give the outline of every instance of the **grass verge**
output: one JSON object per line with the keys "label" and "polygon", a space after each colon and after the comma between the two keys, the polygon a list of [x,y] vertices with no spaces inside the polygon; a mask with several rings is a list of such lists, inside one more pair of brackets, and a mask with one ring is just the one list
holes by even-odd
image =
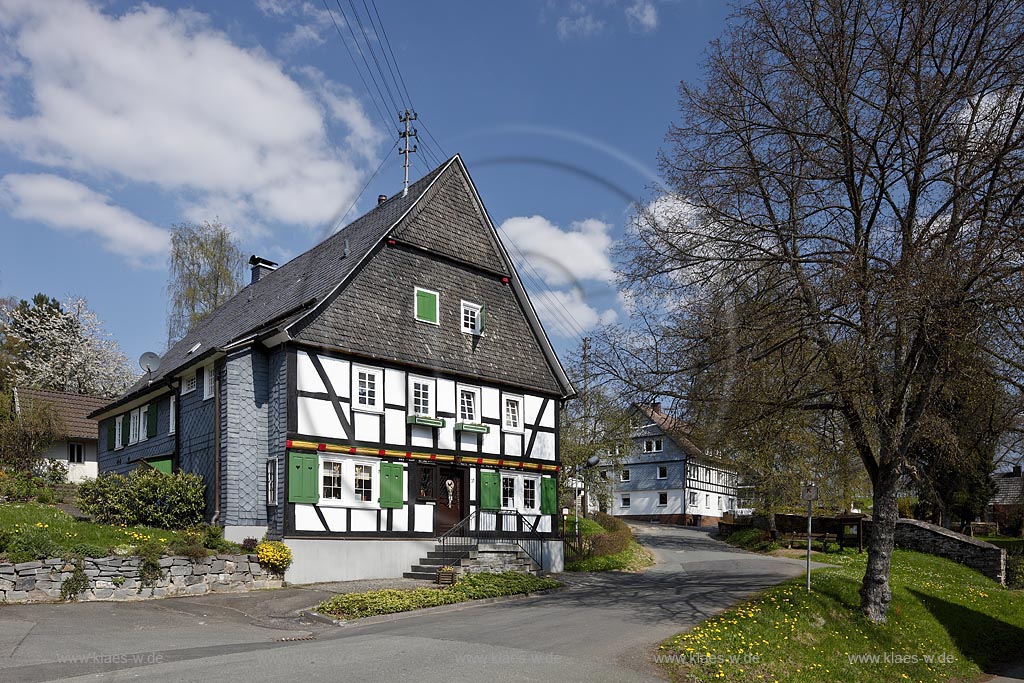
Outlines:
{"label": "grass verge", "polygon": [[571,571],[589,572],[608,571],[629,571],[636,572],[653,565],[655,560],[648,550],[635,541],[631,540],[626,550],[613,554],[586,558],[566,564],[566,570]]}
{"label": "grass verge", "polygon": [[1024,633],[1024,593],[1007,590],[973,570],[943,558],[896,549],[893,556],[891,582],[893,597],[886,624],[876,626],[859,613],[859,590],[867,554],[825,555],[835,565],[812,573],[813,591],[808,594],[802,587],[803,578],[794,579],[662,643],[659,658],[674,679],[682,681],[788,681],[812,683],[825,680],[849,683],[886,683],[892,681],[948,682],[976,679],[992,663],[1020,657]]}
{"label": "grass verge", "polygon": [[473,600],[520,594],[560,587],[560,582],[551,579],[513,572],[495,574],[478,574],[464,575],[454,584],[441,588],[423,588],[408,590],[389,589],[336,595],[318,605],[314,610],[320,613],[347,619],[353,619],[385,614],[397,613]]}

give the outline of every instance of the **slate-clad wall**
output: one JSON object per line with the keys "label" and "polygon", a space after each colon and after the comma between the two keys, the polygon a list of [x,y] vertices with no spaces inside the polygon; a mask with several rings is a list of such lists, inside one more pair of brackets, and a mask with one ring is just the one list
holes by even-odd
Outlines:
{"label": "slate-clad wall", "polygon": [[165,395],[155,402],[158,413],[157,422],[157,435],[146,440],[111,451],[107,450],[108,430],[115,429],[114,418],[103,419],[99,425],[98,460],[100,473],[111,473],[126,474],[137,467],[140,461],[149,458],[173,455],[175,446],[175,436],[169,433],[170,401],[169,395]]}
{"label": "slate-clad wall", "polygon": [[180,467],[183,471],[199,474],[206,485],[206,520],[212,519],[214,507],[213,499],[214,465],[213,453],[214,439],[214,398],[203,400],[202,375],[197,378],[197,389],[179,397],[179,415]]}
{"label": "slate-clad wall", "polygon": [[282,346],[273,350],[268,357],[268,457],[277,458],[278,506],[267,507],[268,536],[279,539],[283,537],[284,527],[285,492],[284,488],[285,446],[287,430],[288,391],[287,350]]}
{"label": "slate-clad wall", "polygon": [[222,465],[222,523],[226,525],[242,525],[261,526],[267,524],[266,505],[266,465],[269,433],[268,414],[269,380],[268,354],[260,348],[249,347],[228,356],[222,372],[222,393],[223,397],[221,413],[222,429],[221,449]]}

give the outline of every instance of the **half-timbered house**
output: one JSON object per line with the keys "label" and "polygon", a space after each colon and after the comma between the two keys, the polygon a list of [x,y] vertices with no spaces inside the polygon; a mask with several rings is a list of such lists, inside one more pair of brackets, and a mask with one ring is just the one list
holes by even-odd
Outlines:
{"label": "half-timbered house", "polygon": [[167,351],[158,367],[121,398],[93,414],[100,424],[100,470],[122,472],[147,463],[159,468],[197,472],[207,481],[209,520],[224,527],[228,539],[266,536],[284,539],[296,557],[287,579],[297,582],[399,576],[432,550],[441,535],[530,538],[543,548],[534,558],[548,570],[561,567],[556,479],[560,469],[558,434],[560,407],[574,392],[460,157],[455,157],[335,234],[282,266],[254,257],[252,282]]}

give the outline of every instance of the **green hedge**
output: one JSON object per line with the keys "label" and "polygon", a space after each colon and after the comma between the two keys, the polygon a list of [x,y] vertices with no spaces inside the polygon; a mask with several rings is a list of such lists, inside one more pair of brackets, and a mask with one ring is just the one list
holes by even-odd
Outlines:
{"label": "green hedge", "polygon": [[81,508],[98,522],[108,524],[141,525],[171,529],[182,529],[195,526],[202,523],[205,509],[205,486],[201,477],[194,474],[177,473],[170,475],[147,468],[138,468],[126,477],[118,474],[106,474],[81,484],[78,495]]}
{"label": "green hedge", "polygon": [[513,572],[495,574],[476,574],[463,576],[455,584],[441,589],[425,588],[410,590],[389,589],[337,595],[319,604],[316,608],[317,612],[350,619],[401,612],[479,599],[519,594],[555,588],[562,584],[551,579]]}

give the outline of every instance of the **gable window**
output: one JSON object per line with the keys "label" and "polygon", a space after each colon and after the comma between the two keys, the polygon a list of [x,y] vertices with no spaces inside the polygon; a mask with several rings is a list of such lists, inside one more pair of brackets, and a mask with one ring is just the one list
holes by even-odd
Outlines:
{"label": "gable window", "polygon": [[439,325],[439,296],[438,292],[417,287],[415,289],[415,320]]}
{"label": "gable window", "polygon": [[658,497],[658,506],[667,506],[668,500],[668,496],[667,492],[659,492]]}
{"label": "gable window", "polygon": [[74,464],[79,464],[84,463],[84,444],[72,442],[68,444],[68,462]]}
{"label": "gable window", "polygon": [[625,495],[621,497],[621,507],[624,508],[629,508],[631,503],[630,496],[626,495]]}
{"label": "gable window", "polygon": [[650,453],[653,452],[661,452],[663,449],[663,441],[660,437],[655,439],[649,439],[645,440],[644,445],[644,452]]}
{"label": "gable window", "polygon": [[501,507],[504,509],[515,509],[515,477],[509,476],[502,476],[501,483]]}
{"label": "gable window", "polygon": [[472,423],[476,423],[480,422],[479,409],[479,389],[460,388],[459,413],[461,422]]}
{"label": "gable window", "polygon": [[196,372],[193,369],[188,375],[183,378],[181,390],[182,395],[195,391],[197,384]]}
{"label": "gable window", "polygon": [[461,308],[461,326],[462,332],[469,334],[478,335],[482,334],[483,328],[483,310],[481,305],[465,301],[462,301]]}
{"label": "gable window", "polygon": [[322,482],[321,499],[341,500],[343,496],[343,486],[342,463],[335,461],[324,461],[322,465]]}
{"label": "gable window", "polygon": [[129,433],[129,444],[137,443],[139,439],[139,409],[136,409],[130,412]]}
{"label": "gable window", "polygon": [[624,482],[630,481],[630,469],[623,469],[620,474],[620,480]]}
{"label": "gable window", "polygon": [[657,475],[657,479],[667,479],[667,466],[658,466]]}
{"label": "gable window", "polygon": [[506,396],[504,400],[503,423],[503,427],[506,431],[519,432],[523,431],[522,414],[522,397],[512,397]]}
{"label": "gable window", "polygon": [[373,467],[369,464],[355,463],[355,469],[354,486],[355,500],[361,502],[372,502],[373,477]]}
{"label": "gable window", "polygon": [[149,405],[139,408],[139,420],[138,439],[140,442],[148,440],[148,421]]}
{"label": "gable window", "polygon": [[214,367],[211,365],[203,369],[204,382],[203,387],[203,399],[206,400],[213,398],[215,386],[214,385]]}
{"label": "gable window", "polygon": [[174,434],[176,431],[176,395],[171,395],[169,399],[169,423],[168,434]]}
{"label": "gable window", "polygon": [[433,398],[434,388],[434,380],[424,378],[410,377],[411,410],[411,414],[419,416],[434,417],[434,402]]}
{"label": "gable window", "polygon": [[382,412],[382,371],[377,368],[354,366],[353,371],[353,409],[376,412]]}
{"label": "gable window", "polygon": [[537,507],[537,480],[532,478],[523,478],[523,507],[527,510],[535,510]]}
{"label": "gable window", "polygon": [[115,418],[115,450],[119,450],[124,447],[123,433],[124,429],[124,423],[126,416],[123,415]]}

